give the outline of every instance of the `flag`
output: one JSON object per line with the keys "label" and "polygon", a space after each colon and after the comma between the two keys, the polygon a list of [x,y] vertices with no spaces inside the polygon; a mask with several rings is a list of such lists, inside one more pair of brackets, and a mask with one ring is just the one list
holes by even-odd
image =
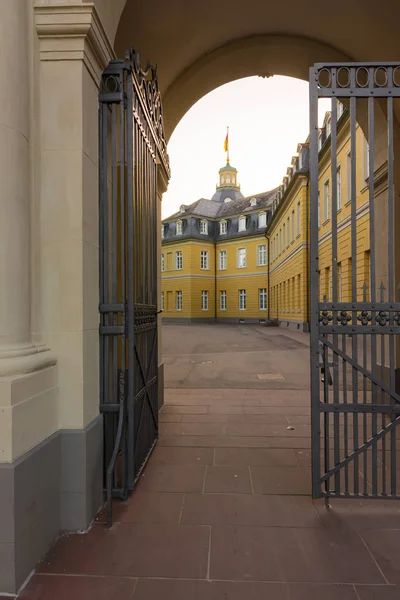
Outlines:
{"label": "flag", "polygon": [[226,137],[224,143],[224,151],[227,152],[228,152],[228,134],[227,132]]}

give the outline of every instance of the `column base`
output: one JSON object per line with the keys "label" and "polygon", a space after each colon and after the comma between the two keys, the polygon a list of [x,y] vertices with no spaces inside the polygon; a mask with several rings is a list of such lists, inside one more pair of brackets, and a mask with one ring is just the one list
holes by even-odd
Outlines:
{"label": "column base", "polygon": [[41,560],[60,531],[66,530],[73,531],[87,529],[102,504],[102,418],[99,417],[83,430],[59,431],[10,464],[0,464],[0,593],[16,594],[37,564]]}
{"label": "column base", "polygon": [[0,377],[4,377],[30,373],[55,365],[57,361],[56,355],[46,346],[39,346],[19,344],[0,351]]}

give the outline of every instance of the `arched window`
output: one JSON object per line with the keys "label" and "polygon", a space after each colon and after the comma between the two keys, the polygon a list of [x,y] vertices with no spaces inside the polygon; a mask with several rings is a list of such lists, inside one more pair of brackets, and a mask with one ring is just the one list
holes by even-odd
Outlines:
{"label": "arched window", "polygon": [[181,220],[178,220],[176,224],[176,235],[182,235],[183,229],[183,224]]}
{"label": "arched window", "polygon": [[221,175],[221,180],[220,178],[221,184],[223,184],[225,180],[224,175]]}
{"label": "arched window", "polygon": [[231,181],[230,175],[228,173],[226,176],[226,183],[230,183]]}

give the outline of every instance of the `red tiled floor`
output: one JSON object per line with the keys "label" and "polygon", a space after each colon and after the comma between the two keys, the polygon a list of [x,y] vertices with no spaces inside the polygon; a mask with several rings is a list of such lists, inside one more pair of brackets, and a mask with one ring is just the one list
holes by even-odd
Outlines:
{"label": "red tiled floor", "polygon": [[207,466],[204,493],[224,493],[229,494],[233,493],[252,494],[252,489],[249,471],[249,467],[237,466],[238,467],[228,466]]}
{"label": "red tiled floor", "polygon": [[358,586],[358,584],[355,588],[357,592],[359,600],[399,600],[400,596],[400,587],[396,586]]}
{"label": "red tiled floor", "polygon": [[193,494],[188,494],[185,498],[182,515],[181,523],[201,525],[237,525],[281,527],[310,527],[323,528],[310,498],[302,496],[263,496],[259,495],[253,496],[242,494],[207,494],[203,495]]}
{"label": "red tiled floor", "polygon": [[298,467],[267,467],[251,466],[250,468],[255,494],[276,494],[309,495],[311,484],[311,470],[306,468]]}
{"label": "red tiled floor", "polygon": [[381,529],[393,529],[400,530],[400,502],[390,501],[367,500],[363,501],[357,500],[343,500],[333,503],[333,509],[326,510],[323,500],[316,502],[316,509],[318,512],[322,523],[325,528],[346,530]]}
{"label": "red tiled floor", "polygon": [[193,465],[209,465],[213,464],[214,458],[214,449],[210,448],[172,447],[165,447],[157,446],[153,452],[150,460],[152,465],[157,464]]}
{"label": "red tiled floor", "polygon": [[[184,497],[184,493],[162,493],[144,492],[137,490],[129,500],[125,502],[116,501],[113,506],[113,522],[148,523],[178,523],[180,518]],[[105,509],[95,520],[99,522],[105,522],[106,518]]]}
{"label": "red tiled floor", "polygon": [[138,485],[139,491],[158,492],[201,492],[203,488],[205,470],[205,466],[199,465],[200,466],[168,464],[161,465],[157,464],[149,464],[142,476]]}
{"label": "red tiled floor", "polygon": [[[63,536],[51,550],[22,596],[22,600],[175,600],[374,600],[399,600],[398,588],[387,583],[400,583],[400,510],[397,503],[369,503],[332,501],[329,511],[320,500],[314,503],[310,497],[310,401],[308,388],[297,388],[298,351],[279,353],[274,345],[274,357],[293,389],[237,389],[238,369],[246,382],[248,365],[256,359],[265,367],[266,355],[252,355],[243,366],[240,351],[236,347],[234,359],[224,375],[225,379],[233,371],[233,383],[225,389],[194,389],[185,381],[186,388],[167,389],[160,420],[160,439],[144,471],[136,490],[125,503],[114,503],[114,526],[108,531],[103,522],[97,522],[86,535]],[[257,335],[265,339],[276,334],[259,328]],[[217,331],[218,340],[225,329]],[[295,430],[286,430],[290,422]]]}
{"label": "red tiled floor", "polygon": [[297,462],[294,453],[291,449],[263,449],[233,448],[217,448],[215,451],[215,465],[237,465],[260,466],[297,466]]}
{"label": "red tiled floor", "polygon": [[180,447],[184,446],[189,447],[218,447],[225,448],[229,447],[238,448],[289,448],[306,449],[310,448],[310,439],[303,437],[296,438],[294,437],[251,437],[217,436],[192,436],[186,435],[184,436],[162,435],[159,440],[159,445],[164,446]]}
{"label": "red tiled floor", "polygon": [[138,580],[132,578],[102,577],[68,576],[60,576],[40,575],[34,576],[25,589],[20,597],[20,600],[131,600]]}
{"label": "red tiled floor", "polygon": [[389,583],[400,586],[400,531],[398,530],[364,530],[359,534],[365,542],[383,573]]}
{"label": "red tiled floor", "polygon": [[[145,580],[141,579],[138,583],[134,596],[134,600],[269,600],[358,600],[353,586],[306,584],[292,584],[237,582],[197,581],[151,580]],[[387,600],[391,600],[388,595]]]}
{"label": "red tiled floor", "polygon": [[40,573],[105,575],[109,576],[197,578],[205,578],[207,571],[210,531],[208,527],[167,525],[116,523],[110,531],[101,524],[97,524],[85,535],[72,535],[61,537],[38,568]]}
{"label": "red tiled floor", "polygon": [[385,583],[384,578],[357,532],[350,532],[345,534],[310,528],[296,529],[282,528],[233,527],[212,527],[210,573],[211,579],[298,582],[345,583]]}

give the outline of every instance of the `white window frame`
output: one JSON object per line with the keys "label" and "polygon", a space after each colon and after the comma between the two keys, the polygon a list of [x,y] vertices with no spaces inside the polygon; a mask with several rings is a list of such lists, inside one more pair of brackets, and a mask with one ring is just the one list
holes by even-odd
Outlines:
{"label": "white window frame", "polygon": [[257,266],[267,266],[267,248],[266,244],[261,244],[257,246]]}
{"label": "white window frame", "polygon": [[292,216],[291,221],[292,219],[291,226],[291,231],[292,239],[291,241],[293,242],[295,238],[295,212],[293,208],[292,212]]}
{"label": "white window frame", "polygon": [[238,230],[239,232],[244,231],[246,231],[246,217],[244,216],[240,216],[238,220]]}
{"label": "white window frame", "polygon": [[228,234],[227,233],[227,222],[226,220],[222,220],[221,222],[220,220],[220,235]]}
{"label": "white window frame", "polygon": [[208,291],[202,290],[201,295],[201,309],[204,311],[208,311],[208,305],[209,307],[208,298]]}
{"label": "white window frame", "polygon": [[324,221],[326,221],[330,219],[330,180],[326,179],[324,183]]}
{"label": "white window frame", "polygon": [[344,105],[338,99],[337,102],[337,120],[339,120],[342,115],[344,111]]}
{"label": "white window frame", "polygon": [[165,299],[164,292],[161,292],[161,310],[164,311],[165,309]]}
{"label": "white window frame", "polygon": [[287,219],[287,232],[286,247],[289,247],[290,243],[290,216],[288,216]]}
{"label": "white window frame", "polygon": [[226,270],[227,268],[227,251],[225,250],[220,250],[219,253],[219,270]]}
{"label": "white window frame", "polygon": [[176,222],[176,235],[182,235],[183,233],[183,224],[182,220],[180,220]]}
{"label": "white window frame", "polygon": [[183,304],[182,291],[176,291],[176,310],[178,311],[182,311]]}
{"label": "white window frame", "polygon": [[325,130],[326,138],[328,138],[331,134],[331,123],[329,119],[326,124]]}
{"label": "white window frame", "polygon": [[346,204],[350,203],[351,201],[351,151],[349,151],[346,156],[346,188],[347,195]]}
{"label": "white window frame", "polygon": [[338,165],[337,168],[336,178],[337,188],[337,211],[341,210],[342,206],[342,184],[341,169],[341,165]]}
{"label": "white window frame", "polygon": [[220,293],[220,311],[226,311],[227,309],[227,294],[226,290],[221,290]]}
{"label": "white window frame", "polygon": [[164,272],[165,268],[165,258],[164,254],[161,254],[161,272]]}
{"label": "white window frame", "polygon": [[228,184],[232,183],[231,182],[231,179],[230,174],[227,174],[225,178],[225,182]]}
{"label": "white window frame", "polygon": [[267,310],[267,289],[265,288],[260,288],[259,291],[259,310]]}
{"label": "white window frame", "polygon": [[201,250],[200,253],[200,269],[203,270],[209,270],[209,251],[207,250]]}
{"label": "white window frame", "polygon": [[176,270],[182,270],[183,268],[183,254],[181,250],[175,252],[175,266]]}
{"label": "white window frame", "polygon": [[200,234],[204,235],[208,235],[208,221],[203,219],[203,220],[200,221]]}
{"label": "white window frame", "polygon": [[321,215],[320,198],[320,191],[318,188],[317,210],[317,217],[318,227],[322,226],[321,225]]}
{"label": "white window frame", "polygon": [[301,231],[301,203],[302,202],[298,201],[296,210],[297,210],[296,218],[297,224],[296,226],[297,230],[297,236],[300,235]]}
{"label": "white window frame", "polygon": [[239,291],[239,310],[243,310],[242,311],[246,310],[246,290],[242,289],[240,290]]}
{"label": "white window frame", "polygon": [[367,140],[365,136],[364,136],[363,140],[364,150],[364,179],[366,182],[369,177],[369,145]]}
{"label": "white window frame", "polygon": [[[237,249],[237,268],[239,269],[248,267],[247,266],[247,254],[246,249],[245,247],[241,247]],[[241,260],[242,257],[244,257],[244,260]]]}
{"label": "white window frame", "polygon": [[260,212],[258,216],[258,226],[259,228],[263,228],[266,227],[267,221],[267,216],[266,212]]}
{"label": "white window frame", "polygon": [[162,225],[161,230],[161,238],[164,239],[165,235],[165,225]]}

